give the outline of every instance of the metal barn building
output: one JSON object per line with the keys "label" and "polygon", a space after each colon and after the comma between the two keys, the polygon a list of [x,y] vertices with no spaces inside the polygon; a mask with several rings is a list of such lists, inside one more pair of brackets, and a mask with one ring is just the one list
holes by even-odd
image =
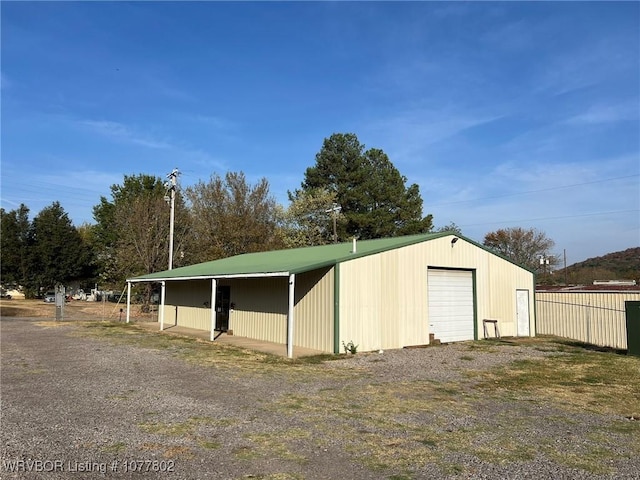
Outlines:
{"label": "metal barn building", "polygon": [[535,336],[534,274],[462,236],[449,233],[438,233],[354,242],[241,255],[128,279],[128,287],[137,282],[158,282],[162,285],[159,315],[160,326],[169,324],[211,331],[210,338],[214,340],[214,331],[223,331],[258,340],[286,344],[288,356],[292,357],[295,346],[331,353],[340,353],[343,343],[353,342],[361,352],[429,344],[434,338],[446,343],[483,338],[483,319],[496,320],[502,336]]}

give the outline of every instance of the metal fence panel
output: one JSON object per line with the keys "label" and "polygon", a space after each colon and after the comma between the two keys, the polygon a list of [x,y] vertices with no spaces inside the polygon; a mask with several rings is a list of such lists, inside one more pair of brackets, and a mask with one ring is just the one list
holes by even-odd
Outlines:
{"label": "metal fence panel", "polygon": [[537,332],[541,334],[546,334],[564,337],[595,345],[621,349],[627,349],[627,341],[625,311],[625,301],[640,300],[640,292],[622,292],[600,291],[590,292],[536,292]]}

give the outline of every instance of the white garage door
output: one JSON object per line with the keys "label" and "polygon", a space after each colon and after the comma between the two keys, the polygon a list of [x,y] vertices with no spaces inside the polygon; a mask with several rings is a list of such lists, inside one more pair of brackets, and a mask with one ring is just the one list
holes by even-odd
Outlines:
{"label": "white garage door", "polygon": [[428,269],[429,332],[442,342],[448,342],[474,340],[474,316],[473,277],[470,271]]}

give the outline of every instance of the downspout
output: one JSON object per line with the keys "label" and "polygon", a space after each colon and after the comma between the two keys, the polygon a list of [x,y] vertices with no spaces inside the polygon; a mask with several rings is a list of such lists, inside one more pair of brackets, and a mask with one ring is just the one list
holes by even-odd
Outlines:
{"label": "downspout", "polygon": [[478,330],[479,326],[478,317],[478,311],[477,290],[476,277],[477,272],[475,268],[472,271],[472,284],[473,306],[473,311],[474,333],[474,340],[479,340]]}
{"label": "downspout", "polygon": [[[533,320],[534,330],[533,335],[531,335],[531,330],[529,335],[534,337],[537,336],[538,332],[537,326],[538,320],[537,314],[536,283],[536,275],[534,272],[532,275],[533,282],[532,289],[533,296],[532,294],[533,302],[533,308],[534,322]],[[528,307],[531,308],[531,305]]]}
{"label": "downspout", "polygon": [[214,333],[216,325],[217,314],[216,307],[216,298],[217,282],[215,278],[212,278],[211,293],[211,303],[210,301],[211,308],[211,312],[210,319],[211,323],[210,328],[210,341],[214,341]]}
{"label": "downspout", "polygon": [[130,312],[131,302],[130,304],[131,298],[131,282],[127,280],[127,302],[126,319],[126,323],[130,323]]}
{"label": "downspout", "polygon": [[166,282],[162,280],[161,285],[161,289],[160,310],[159,316],[160,320],[160,331],[162,331],[164,326],[164,314],[165,298]]}
{"label": "downspout", "polygon": [[294,323],[294,312],[295,290],[295,274],[290,274],[288,283],[289,287],[288,292],[288,304],[287,327],[287,358],[293,358],[293,345]]}
{"label": "downspout", "polygon": [[333,335],[334,339],[333,352],[335,355],[340,353],[340,308],[340,264],[336,262],[334,269],[334,304]]}

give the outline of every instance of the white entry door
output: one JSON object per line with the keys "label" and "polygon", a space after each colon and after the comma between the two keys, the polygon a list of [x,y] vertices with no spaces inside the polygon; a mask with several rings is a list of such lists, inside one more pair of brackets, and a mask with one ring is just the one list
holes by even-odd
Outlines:
{"label": "white entry door", "polygon": [[448,342],[474,340],[474,307],[473,284],[473,272],[464,270],[450,270],[428,269],[428,296],[429,332],[442,342]]}
{"label": "white entry door", "polygon": [[517,336],[530,336],[530,326],[529,303],[529,290],[516,290],[517,326]]}

